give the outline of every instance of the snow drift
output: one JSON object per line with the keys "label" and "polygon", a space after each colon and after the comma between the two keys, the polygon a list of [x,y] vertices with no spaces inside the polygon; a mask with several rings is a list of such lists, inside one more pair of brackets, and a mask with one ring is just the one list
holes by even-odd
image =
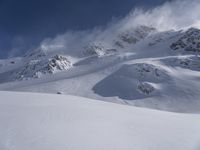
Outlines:
{"label": "snow drift", "polygon": [[64,150],[68,149],[75,150],[91,150],[95,149],[124,150],[130,150],[134,149],[141,150],[156,150],[154,149],[170,150],[174,149],[179,150],[199,150],[200,146],[199,142],[200,138],[199,130],[200,128],[200,116],[196,115],[180,114],[150,110],[103,102],[78,97],[57,95],[39,94],[0,92],[0,134],[0,147],[2,150],[6,149],[13,150],[56,150],[54,149]]}

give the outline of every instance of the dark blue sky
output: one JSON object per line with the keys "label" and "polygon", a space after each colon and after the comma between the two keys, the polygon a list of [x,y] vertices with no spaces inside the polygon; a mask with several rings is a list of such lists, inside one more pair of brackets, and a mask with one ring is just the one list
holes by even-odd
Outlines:
{"label": "dark blue sky", "polygon": [[52,37],[59,33],[63,33],[67,30],[88,29],[97,26],[102,26],[109,22],[112,17],[122,17],[135,7],[149,8],[161,4],[168,0],[102,0],[0,0],[0,57],[7,56],[10,51],[13,47],[20,48],[22,52],[37,44],[46,37]]}

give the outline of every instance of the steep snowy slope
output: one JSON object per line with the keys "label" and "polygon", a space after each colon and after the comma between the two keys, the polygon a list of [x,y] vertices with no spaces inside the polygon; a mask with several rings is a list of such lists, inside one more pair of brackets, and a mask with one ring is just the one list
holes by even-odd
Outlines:
{"label": "steep snowy slope", "polygon": [[54,149],[65,150],[67,149],[74,150],[126,150],[200,150],[200,115],[179,114],[167,112],[163,112],[141,108],[131,107],[129,106],[103,102],[78,97],[70,96],[26,93],[8,92],[0,92],[0,149],[5,150],[56,150]]}

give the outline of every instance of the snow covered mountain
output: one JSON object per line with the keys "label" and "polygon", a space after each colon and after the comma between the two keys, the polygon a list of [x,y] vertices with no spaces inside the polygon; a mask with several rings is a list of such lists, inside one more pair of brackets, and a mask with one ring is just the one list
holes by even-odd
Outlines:
{"label": "snow covered mountain", "polygon": [[[138,106],[171,111],[186,112],[200,112],[200,59],[199,55],[200,49],[200,30],[196,28],[191,28],[186,30],[174,31],[159,31],[154,28],[145,26],[138,26],[116,34],[109,35],[109,40],[97,34],[97,38],[92,37],[91,39],[86,37],[81,41],[71,41],[71,43],[65,43],[62,36],[56,39],[46,41],[40,45],[37,49],[29,51],[24,57],[0,60],[0,90],[37,92],[46,93],[57,93],[68,94],[101,100]],[[69,44],[74,45],[73,49],[69,49]]]}
{"label": "snow covered mountain", "polygon": [[[191,28],[187,30],[160,32],[153,28],[144,26],[140,26],[120,33],[113,34],[111,40],[98,38],[80,41],[75,40],[67,44],[63,41],[63,36],[43,43],[36,50],[31,50],[22,57],[0,60],[0,135],[0,149],[4,150],[53,150],[57,149],[90,150],[96,149],[125,150],[137,149],[138,150],[173,150],[199,150],[200,146],[199,142],[200,138],[199,131],[200,121],[200,55],[200,30],[196,28]],[[126,105],[140,106],[159,110],[150,110],[143,108],[131,107]],[[75,44],[74,49],[68,49],[68,44]],[[96,100],[101,100],[114,103],[107,103]],[[24,92],[40,92],[37,94]],[[173,111],[171,112],[158,111],[160,110]],[[22,93],[14,91],[23,91]],[[124,105],[114,104],[119,103]]]}

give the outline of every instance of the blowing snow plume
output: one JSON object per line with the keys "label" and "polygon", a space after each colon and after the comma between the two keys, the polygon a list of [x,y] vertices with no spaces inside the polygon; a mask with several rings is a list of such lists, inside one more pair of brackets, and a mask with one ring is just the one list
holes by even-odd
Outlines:
{"label": "blowing snow plume", "polygon": [[199,0],[176,0],[178,1],[167,2],[163,5],[147,11],[144,11],[140,9],[135,9],[120,22],[121,25],[120,25],[123,30],[124,30],[131,27],[141,25],[152,26],[159,30],[164,31],[173,29],[177,30],[190,27],[199,27],[200,25],[200,15],[199,11],[200,9],[200,5]]}
{"label": "blowing snow plume", "polygon": [[80,50],[87,46],[89,42],[90,43],[94,43],[98,46],[98,43],[102,43],[107,49],[111,49],[115,47],[113,43],[120,34],[125,32],[130,31],[137,27],[141,25],[154,28],[160,31],[174,30],[178,30],[187,28],[192,27],[200,27],[200,14],[199,12],[200,8],[200,4],[198,0],[179,0],[177,1],[167,2],[161,6],[146,11],[137,8],[130,12],[127,16],[122,19],[113,21],[109,23],[106,27],[98,27],[94,29],[85,31],[69,31],[64,34],[56,36],[55,38],[44,39],[39,48],[46,53],[51,53],[60,51],[62,53],[66,53],[73,56],[81,56]]}

